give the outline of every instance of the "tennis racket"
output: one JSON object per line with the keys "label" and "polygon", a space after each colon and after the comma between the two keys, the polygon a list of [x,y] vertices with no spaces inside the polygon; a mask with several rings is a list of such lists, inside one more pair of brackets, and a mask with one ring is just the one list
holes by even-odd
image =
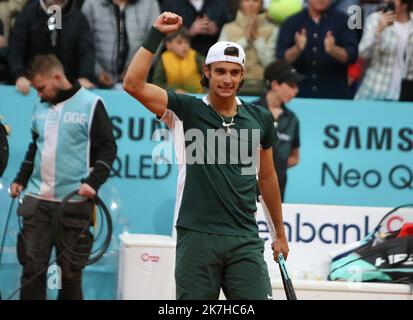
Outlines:
{"label": "tennis racket", "polygon": [[[278,256],[278,263],[280,271],[284,289],[286,296],[287,300],[297,300],[296,294],[293,285],[292,281],[287,270],[286,263],[283,254],[280,252]],[[259,199],[262,206],[264,212],[264,216],[271,236],[273,242],[275,240],[276,234],[274,225],[273,225],[271,217],[263,199],[260,194]]]}

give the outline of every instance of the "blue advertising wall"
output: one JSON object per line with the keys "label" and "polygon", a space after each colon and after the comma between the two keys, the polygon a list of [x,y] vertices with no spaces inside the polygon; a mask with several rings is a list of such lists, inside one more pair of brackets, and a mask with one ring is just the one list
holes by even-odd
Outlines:
{"label": "blue advertising wall", "polygon": [[[413,104],[405,103],[341,101],[325,100],[297,99],[288,105],[297,115],[300,120],[301,138],[300,163],[289,171],[285,202],[296,203],[391,207],[413,201]],[[88,267],[85,273],[85,297],[92,299],[115,299],[118,234],[124,232],[171,235],[177,176],[177,166],[172,164],[157,165],[152,160],[152,150],[161,142],[152,140],[152,133],[159,128],[165,128],[144,108],[124,92],[95,90],[103,98],[112,121],[118,146],[118,153],[110,179],[100,190],[100,196],[111,209],[115,228],[110,250],[98,264]],[[0,181],[0,231],[2,235],[6,215],[10,202],[6,190],[18,170],[31,138],[30,132],[32,107],[37,98],[34,91],[26,97],[16,93],[14,87],[4,87],[0,88],[0,114],[11,127],[9,166]],[[17,226],[15,221],[8,236],[9,254],[3,255],[3,268],[5,260],[13,263],[15,255],[12,249]],[[16,267],[7,270],[14,277],[8,277],[4,270],[0,278],[0,285],[6,281],[9,291],[17,285]],[[250,96],[245,100],[254,100]]]}
{"label": "blue advertising wall", "polygon": [[292,203],[350,205],[392,207],[413,201],[413,103],[369,102],[318,100],[297,100],[290,105],[299,118],[301,127],[301,159],[299,165],[289,171],[288,188],[286,192],[286,201]]}

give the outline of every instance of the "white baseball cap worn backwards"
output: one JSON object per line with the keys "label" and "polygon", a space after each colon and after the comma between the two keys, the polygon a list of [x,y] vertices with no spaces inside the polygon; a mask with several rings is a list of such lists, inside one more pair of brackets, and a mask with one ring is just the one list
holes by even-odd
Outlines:
{"label": "white baseball cap worn backwards", "polygon": [[[216,62],[231,62],[239,64],[244,68],[245,66],[245,53],[243,49],[239,44],[232,42],[224,41],[220,41],[211,46],[208,52],[205,62],[206,65]],[[225,52],[228,47],[234,47],[237,49],[234,55],[229,55]]]}

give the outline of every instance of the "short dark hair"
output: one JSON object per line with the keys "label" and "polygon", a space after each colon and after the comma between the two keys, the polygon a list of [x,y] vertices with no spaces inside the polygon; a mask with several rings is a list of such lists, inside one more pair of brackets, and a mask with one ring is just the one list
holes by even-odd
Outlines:
{"label": "short dark hair", "polygon": [[225,48],[224,53],[224,55],[231,56],[239,57],[239,49],[237,47],[233,46],[228,46],[230,47]]}
{"label": "short dark hair", "polygon": [[184,26],[181,26],[177,31],[167,34],[165,38],[165,41],[168,42],[172,41],[177,38],[180,37],[190,42],[190,34],[188,29]]}
{"label": "short dark hair", "polygon": [[[239,57],[239,50],[238,48],[233,46],[230,46],[224,49],[224,55]],[[203,72],[202,75],[200,82],[201,86],[205,88],[209,88],[209,78],[208,80]],[[242,80],[239,86],[238,90],[241,88],[244,82],[244,80]],[[211,70],[210,65],[207,65],[208,69]]]}
{"label": "short dark hair", "polygon": [[267,90],[270,90],[272,85],[272,81],[276,81],[278,84],[282,84],[282,82],[280,80],[274,79],[274,74],[275,74],[279,73],[278,66],[283,63],[284,60],[277,60],[279,61],[274,61],[267,65],[267,66],[264,71],[264,74],[265,86]]}
{"label": "short dark hair", "polygon": [[49,72],[54,69],[56,69],[60,70],[64,72],[64,68],[62,64],[57,57],[53,54],[42,54],[34,57],[31,61],[28,68],[27,75],[29,79],[29,80],[33,80],[34,77],[39,74],[44,74]]}

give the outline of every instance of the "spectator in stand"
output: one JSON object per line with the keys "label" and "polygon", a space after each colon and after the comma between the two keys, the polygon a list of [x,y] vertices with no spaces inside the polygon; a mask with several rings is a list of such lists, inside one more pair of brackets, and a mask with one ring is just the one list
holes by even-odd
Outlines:
{"label": "spectator in stand", "polygon": [[[348,84],[350,88],[351,96],[354,96],[360,84],[362,69],[363,61],[358,57],[355,63],[348,65]],[[362,1],[358,0],[337,0],[333,2],[332,6],[339,11],[340,11],[349,16],[351,16],[355,13],[352,9],[349,13],[349,9],[353,6],[358,6],[360,9]],[[362,34],[362,29],[357,28],[358,41],[360,41]],[[357,19],[361,19],[363,17],[357,17]],[[360,20],[356,21],[359,22]]]}
{"label": "spectator in stand", "polygon": [[5,37],[4,36],[3,28],[3,24],[1,20],[0,21],[0,83],[5,82],[7,79],[7,63],[6,58],[7,46],[7,42]]}
{"label": "spectator in stand", "polygon": [[411,13],[413,6],[413,0],[394,0],[394,10],[376,12],[371,14],[367,19],[362,39],[359,46],[360,56],[368,61],[367,69],[361,85],[354,99],[367,100],[399,100],[401,92],[401,84],[403,78],[413,79],[413,16]]}
{"label": "spectator in stand", "polygon": [[331,0],[309,0],[307,8],[285,20],[281,27],[278,39],[276,56],[279,60],[283,58],[294,65],[297,71],[306,76],[306,80],[300,83],[298,97],[315,98],[351,99],[352,97],[347,78],[347,71],[348,65],[356,61],[358,48],[357,31],[348,28],[348,15],[331,8]]}
{"label": "spectator in stand", "polygon": [[28,1],[29,0],[0,0],[0,21],[2,21],[3,25],[3,36],[7,39],[8,39],[11,27],[12,27],[14,20],[17,15]]}
{"label": "spectator in stand", "polygon": [[11,82],[7,63],[8,41],[9,33],[12,26],[14,22],[16,16],[21,10],[28,0],[0,0],[0,83],[7,83]]}
{"label": "spectator in stand", "polygon": [[94,68],[95,76],[99,85],[104,88],[111,88],[122,82],[127,68],[135,53],[140,46],[146,34],[151,27],[153,22],[160,13],[159,5],[156,1],[150,0],[85,0],[82,11],[88,20],[92,33],[95,49],[96,59]]}
{"label": "spectator in stand", "polygon": [[191,47],[204,56],[206,57],[209,47],[216,43],[219,37],[223,25],[233,19],[233,18],[228,7],[227,1],[221,0],[162,0],[162,11],[168,11],[176,13],[183,18],[184,26],[188,28],[191,36]]}
{"label": "spectator in stand", "polygon": [[228,23],[224,25],[220,35],[219,41],[228,41],[238,43],[244,50],[248,58],[245,66],[246,72],[243,85],[239,92],[240,95],[262,95],[264,86],[264,70],[267,65],[274,60],[274,53],[277,35],[278,35],[278,27],[267,20],[266,14],[263,10],[263,0],[240,0],[240,8],[237,13],[235,21]]}
{"label": "spectator in stand", "polygon": [[[27,77],[27,68],[29,61],[33,59],[36,55],[43,54],[52,53],[56,55],[62,63],[69,78],[74,79],[78,79],[82,86],[89,89],[94,87],[94,84],[89,80],[93,78],[94,52],[92,38],[88,23],[82,12],[75,7],[74,0],[40,0],[36,1],[30,1],[24,8],[17,17],[15,24],[11,31],[9,43],[8,62],[11,75],[16,85],[16,89],[23,94],[29,94],[31,83]],[[49,24],[49,17],[47,13],[48,7],[52,5],[59,5],[62,9],[62,24],[63,28],[59,29],[59,24]]]}
{"label": "spectator in stand", "polygon": [[200,83],[205,58],[190,47],[190,37],[188,29],[182,26],[178,31],[168,34],[165,38],[165,45],[167,50],[163,53],[156,65],[153,76],[153,83],[167,90],[173,90],[177,93],[202,93],[204,91]]}

